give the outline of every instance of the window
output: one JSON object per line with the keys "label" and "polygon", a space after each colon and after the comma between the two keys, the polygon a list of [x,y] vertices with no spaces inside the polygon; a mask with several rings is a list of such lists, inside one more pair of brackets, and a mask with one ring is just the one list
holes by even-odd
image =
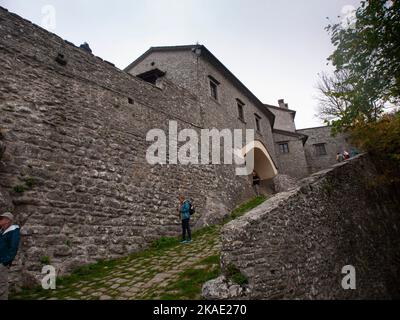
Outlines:
{"label": "window", "polygon": [[218,99],[217,84],[212,81],[210,81],[210,87],[211,97],[215,99],[215,100],[219,100]]}
{"label": "window", "polygon": [[220,83],[213,77],[209,75],[208,77],[210,81],[210,94],[212,98],[218,101],[218,86]]}
{"label": "window", "polygon": [[237,99],[238,115],[239,119],[243,121],[244,123],[244,103],[242,102],[238,99]]}
{"label": "window", "polygon": [[261,117],[256,114],[255,115],[256,128],[259,133],[261,131],[261,127],[260,123],[261,121]]}
{"label": "window", "polygon": [[156,85],[158,79],[163,77],[164,75],[165,77],[165,72],[162,71],[156,68],[154,69],[153,69],[137,75],[136,76],[147,82],[152,83],[150,84]]}
{"label": "window", "polygon": [[327,155],[326,146],[325,142],[320,144],[316,144],[314,145],[315,151],[316,156],[322,156]]}
{"label": "window", "polygon": [[285,154],[289,153],[289,146],[288,142],[283,142],[285,143],[279,143],[279,150],[280,154]]}

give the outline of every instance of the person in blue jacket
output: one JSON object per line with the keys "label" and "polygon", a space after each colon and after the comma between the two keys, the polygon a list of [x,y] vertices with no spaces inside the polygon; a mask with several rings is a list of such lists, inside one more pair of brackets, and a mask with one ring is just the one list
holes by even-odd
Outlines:
{"label": "person in blue jacket", "polygon": [[0,215],[0,300],[8,300],[8,271],[17,253],[19,245],[20,239],[19,225],[13,225],[14,216],[10,212],[6,212]]}
{"label": "person in blue jacket", "polygon": [[[181,243],[190,243],[192,242],[191,238],[190,221],[190,202],[189,200],[185,200],[185,197],[181,195],[180,197],[179,195],[179,203],[180,203],[178,211],[179,211],[180,217],[182,221],[182,239]],[[188,236],[187,241],[186,239],[186,232]]]}

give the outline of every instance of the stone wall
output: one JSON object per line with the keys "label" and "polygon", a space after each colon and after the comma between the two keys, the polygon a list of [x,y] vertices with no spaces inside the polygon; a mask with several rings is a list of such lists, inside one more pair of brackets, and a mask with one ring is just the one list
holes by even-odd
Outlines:
{"label": "stone wall", "polygon": [[[308,136],[308,139],[305,145],[304,150],[310,172],[316,172],[323,169],[327,168],[332,165],[336,163],[336,157],[337,153],[343,153],[345,150],[350,153],[351,147],[347,140],[347,135],[343,134],[339,134],[334,137],[331,134],[331,128],[327,126],[320,127],[305,129],[297,130],[298,133],[304,134]],[[317,155],[315,149],[315,144],[321,144],[323,143],[325,144],[327,155]]]}
{"label": "stone wall", "polygon": [[282,108],[266,105],[266,106],[275,116],[275,120],[274,129],[283,130],[285,131],[296,132],[296,128],[294,118],[296,113],[294,111]]}
{"label": "stone wall", "polygon": [[193,89],[197,88],[198,82],[196,76],[196,70],[197,66],[196,55],[190,50],[175,50],[171,51],[153,52],[142,60],[136,65],[126,71],[133,75],[137,75],[148,71],[157,68],[165,72],[165,78],[179,86],[193,92],[197,95],[197,92]]}
{"label": "stone wall", "polygon": [[[225,226],[222,231],[222,252],[221,259],[224,272],[231,263],[235,266],[249,279],[247,299],[377,299],[400,298],[400,187],[389,189],[373,186],[378,173],[377,169],[365,154],[302,180],[300,186],[275,196],[249,213]],[[344,276],[341,272],[345,265],[353,265],[356,269],[356,290],[344,290],[340,284]]]}
{"label": "stone wall", "polygon": [[166,80],[161,83],[159,88],[119,70],[109,63],[82,50],[0,7],[0,113],[1,145],[5,150],[0,162],[0,183],[2,198],[11,199],[17,221],[21,227],[22,237],[21,248],[12,270],[12,283],[29,284],[38,280],[43,261],[50,260],[60,274],[68,273],[76,266],[104,259],[122,256],[140,250],[158,237],[178,235],[180,222],[176,211],[178,194],[182,193],[193,198],[198,208],[194,223],[199,227],[219,220],[237,204],[252,196],[253,192],[249,178],[235,177],[234,166],[192,165],[149,165],[145,159],[146,151],[152,142],[146,142],[146,132],[156,127],[167,132],[169,120],[177,121],[179,128],[201,129],[201,115],[197,98],[187,91]]}
{"label": "stone wall", "polygon": [[[278,170],[280,174],[285,174],[297,178],[303,178],[309,174],[308,164],[306,160],[304,147],[303,142],[299,137],[275,133],[274,134],[275,148],[275,152],[277,156],[278,162]],[[287,143],[289,148],[289,153],[281,153],[279,147],[279,143]]]}

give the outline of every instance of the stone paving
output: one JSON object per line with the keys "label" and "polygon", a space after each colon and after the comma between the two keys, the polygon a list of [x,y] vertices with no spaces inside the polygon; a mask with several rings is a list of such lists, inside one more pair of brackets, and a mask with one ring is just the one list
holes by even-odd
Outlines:
{"label": "stone paving", "polygon": [[59,280],[56,290],[45,290],[39,287],[35,289],[25,289],[18,293],[11,294],[9,299],[50,300],[129,300],[170,299],[180,300],[185,299],[201,299],[201,286],[209,280],[217,278],[220,274],[220,256],[221,252],[220,231],[224,224],[239,217],[259,205],[267,199],[264,195],[253,199],[236,208],[223,224],[208,227],[193,233],[193,242],[189,244],[179,244],[174,238],[160,239],[159,243],[144,251],[121,259],[102,262],[94,265],[85,266],[80,270],[73,272],[71,276]]}
{"label": "stone paving", "polygon": [[59,299],[68,300],[72,299],[87,300],[108,300],[153,299],[169,293],[174,295],[174,292],[168,292],[167,288],[179,279],[179,275],[184,271],[191,268],[198,269],[203,268],[201,261],[208,257],[219,256],[220,252],[219,231],[219,227],[218,230],[206,233],[194,238],[193,242],[189,244],[183,244],[155,252],[155,254],[151,256],[128,257],[120,261],[116,266],[112,266],[98,277],[94,277],[88,281],[76,281],[65,286],[61,285],[57,286],[56,290],[48,291],[40,291],[23,297],[16,295],[12,299],[35,299],[42,300],[47,299],[54,300]]}

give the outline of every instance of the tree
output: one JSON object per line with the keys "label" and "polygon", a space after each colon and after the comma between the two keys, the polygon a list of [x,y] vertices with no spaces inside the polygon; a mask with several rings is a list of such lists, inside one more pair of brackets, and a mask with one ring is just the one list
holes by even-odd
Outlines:
{"label": "tree", "polygon": [[352,128],[351,133],[351,142],[362,150],[368,152],[371,158],[375,163],[380,172],[379,178],[373,182],[376,185],[400,183],[400,112],[396,112],[392,113],[387,113],[381,117],[377,122],[359,123]]}
{"label": "tree", "polygon": [[400,102],[400,0],[370,0],[362,1],[360,7],[356,10],[354,23],[350,25],[345,25],[341,23],[330,25],[326,28],[331,35],[331,40],[336,49],[328,59],[336,69],[332,78],[325,78],[329,84],[327,88],[322,77],[322,87],[325,91],[325,95],[329,103],[333,100],[340,102],[340,108],[344,107],[333,120],[329,116],[324,119],[337,129],[351,128],[355,123],[376,121],[382,113],[387,103],[392,103],[396,104]]}
{"label": "tree", "polygon": [[343,84],[347,78],[347,74],[345,70],[341,72],[338,72],[331,75],[325,72],[321,73],[319,76],[319,81],[317,85],[317,89],[319,94],[317,98],[319,102],[318,107],[318,116],[323,120],[330,121],[339,119],[343,117],[345,113],[349,106],[349,102],[342,97],[342,93],[349,91],[348,85]]}

